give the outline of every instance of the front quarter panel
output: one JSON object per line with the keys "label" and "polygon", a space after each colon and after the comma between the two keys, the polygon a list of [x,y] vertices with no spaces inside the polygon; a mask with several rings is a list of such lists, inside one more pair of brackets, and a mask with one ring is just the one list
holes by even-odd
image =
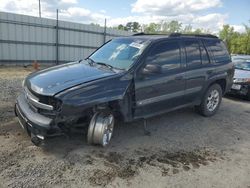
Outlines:
{"label": "front quarter panel", "polygon": [[101,104],[112,101],[121,100],[123,99],[130,84],[132,79],[130,76],[124,75],[118,75],[107,78],[91,82],[87,84],[76,86],[56,95],[62,102],[61,115],[66,116],[82,114],[85,110],[93,107],[96,105]]}

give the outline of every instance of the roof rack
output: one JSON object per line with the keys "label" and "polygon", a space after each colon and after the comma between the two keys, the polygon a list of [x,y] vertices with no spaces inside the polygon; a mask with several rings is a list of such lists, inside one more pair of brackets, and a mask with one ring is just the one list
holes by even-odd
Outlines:
{"label": "roof rack", "polygon": [[172,33],[168,36],[173,37],[187,36],[202,37],[217,38],[219,38],[217,36],[209,34],[188,34],[176,33]]}
{"label": "roof rack", "polygon": [[209,34],[185,34],[179,33],[163,34],[154,34],[156,33],[152,34],[147,34],[143,32],[139,32],[141,33],[136,33],[132,35],[134,36],[149,35],[163,35],[171,37],[177,37],[186,36],[201,37],[217,38],[218,38],[217,36]]}
{"label": "roof rack", "polygon": [[146,35],[144,32],[138,32],[140,33],[136,33],[131,36],[135,36]]}
{"label": "roof rack", "polygon": [[136,33],[131,36],[135,36],[148,35],[162,35],[169,36],[169,34],[153,33],[149,33],[139,32],[141,33]]}

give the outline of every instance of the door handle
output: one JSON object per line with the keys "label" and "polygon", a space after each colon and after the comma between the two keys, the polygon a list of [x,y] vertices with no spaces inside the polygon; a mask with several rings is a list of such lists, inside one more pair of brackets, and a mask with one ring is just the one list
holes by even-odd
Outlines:
{"label": "door handle", "polygon": [[212,70],[208,70],[207,73],[208,74],[212,74],[214,72]]}

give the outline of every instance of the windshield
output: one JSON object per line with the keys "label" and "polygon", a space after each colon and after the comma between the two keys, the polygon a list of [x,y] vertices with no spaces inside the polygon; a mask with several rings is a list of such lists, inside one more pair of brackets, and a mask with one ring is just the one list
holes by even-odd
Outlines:
{"label": "windshield", "polygon": [[147,40],[135,39],[124,38],[126,39],[114,39],[109,42],[103,46],[91,55],[90,58],[95,62],[104,63],[116,68],[128,70],[135,61],[142,53],[143,51],[149,43],[149,41]]}
{"label": "windshield", "polygon": [[231,57],[233,62],[239,62],[246,61],[250,61],[250,55],[232,55]]}
{"label": "windshield", "polygon": [[248,62],[244,62],[246,61],[242,62],[237,62],[233,63],[235,64],[235,66],[236,69],[249,70],[250,72],[250,61]]}

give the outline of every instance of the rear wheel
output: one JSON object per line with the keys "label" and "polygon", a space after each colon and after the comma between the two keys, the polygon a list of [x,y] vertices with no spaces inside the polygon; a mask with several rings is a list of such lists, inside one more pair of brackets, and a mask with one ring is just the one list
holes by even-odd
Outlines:
{"label": "rear wheel", "polygon": [[219,84],[212,84],[207,90],[204,96],[200,105],[198,106],[196,106],[196,110],[202,115],[208,117],[214,115],[217,111],[220,105],[222,98],[222,90]]}
{"label": "rear wheel", "polygon": [[247,100],[250,100],[250,88],[249,86],[247,96]]}
{"label": "rear wheel", "polygon": [[109,144],[113,134],[114,124],[114,115],[110,112],[96,112],[91,119],[89,126],[88,131],[87,139],[89,144],[98,144],[103,146],[107,146]]}

